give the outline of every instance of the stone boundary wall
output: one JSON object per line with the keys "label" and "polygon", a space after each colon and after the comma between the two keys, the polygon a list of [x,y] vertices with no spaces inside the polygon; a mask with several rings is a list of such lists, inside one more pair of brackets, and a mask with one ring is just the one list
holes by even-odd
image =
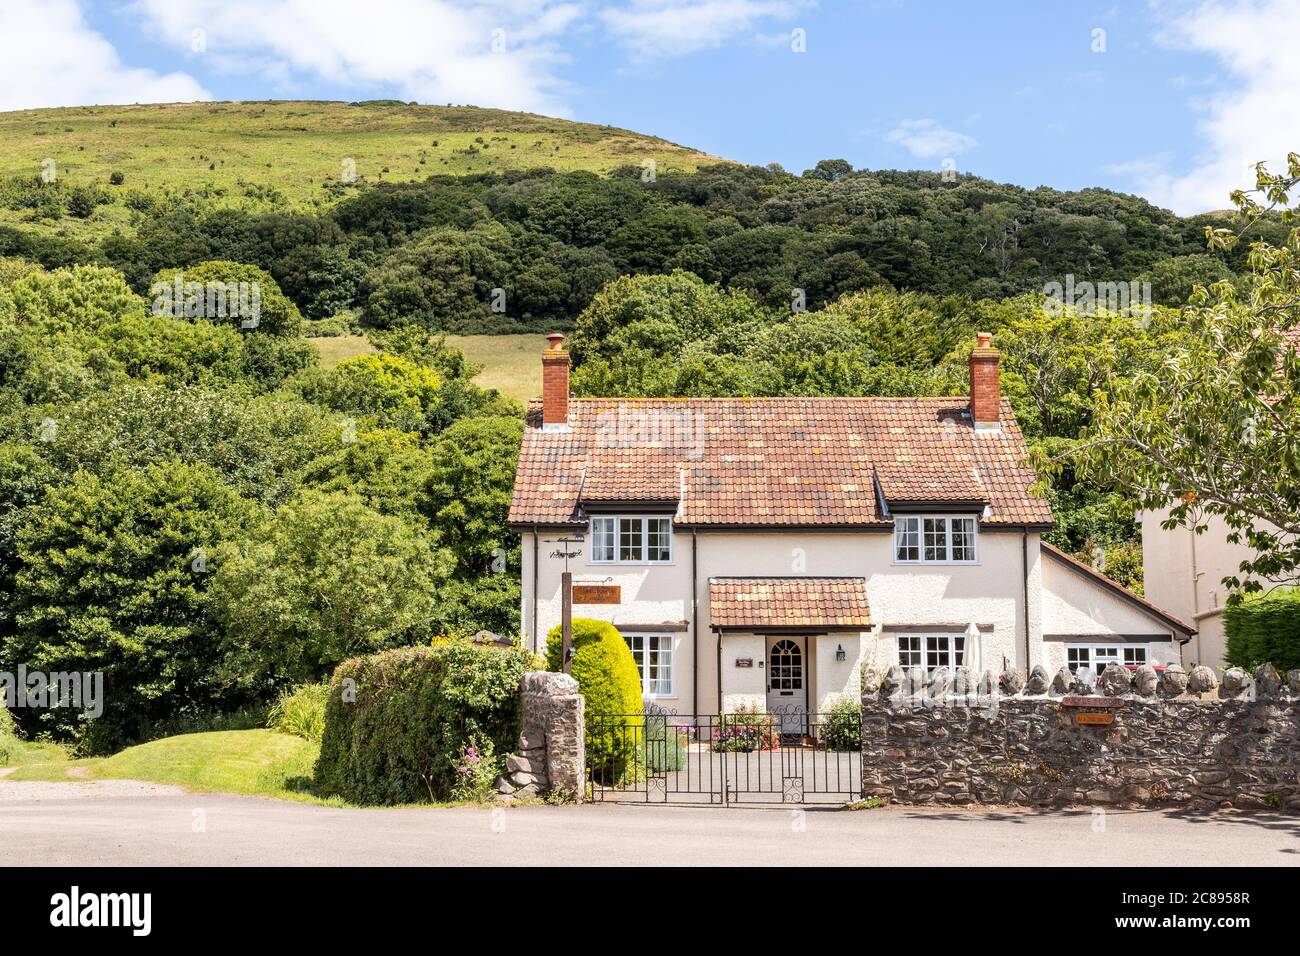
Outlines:
{"label": "stone boundary wall", "polygon": [[995,679],[991,671],[978,678],[964,668],[904,671],[896,666],[884,675],[865,675],[863,699],[863,795],[906,804],[960,804],[1162,806],[1193,809],[1242,808],[1300,811],[1300,670],[1290,672],[1284,682],[1270,665],[1262,665],[1253,676],[1236,667],[1227,671],[1221,686],[1209,667],[1195,667],[1190,675],[1175,665],[1159,675],[1149,665],[1133,672],[1112,663],[1092,687],[1063,669],[1053,679],[1039,666],[1027,677],[1014,671]]}
{"label": "stone boundary wall", "polygon": [[580,800],[585,790],[585,699],[578,692],[578,682],[572,677],[562,673],[531,671],[521,677],[522,729],[516,752],[506,758],[506,773],[495,782],[499,798],[508,799],[552,793],[571,800]]}

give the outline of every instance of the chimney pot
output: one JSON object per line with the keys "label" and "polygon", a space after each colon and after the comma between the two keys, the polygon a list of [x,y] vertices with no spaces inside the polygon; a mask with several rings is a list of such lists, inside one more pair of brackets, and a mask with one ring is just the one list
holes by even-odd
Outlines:
{"label": "chimney pot", "polygon": [[992,335],[987,332],[977,332],[977,347],[972,350],[969,361],[970,389],[970,408],[973,422],[977,429],[993,430],[1000,427],[1000,352],[991,345]]}
{"label": "chimney pot", "polygon": [[548,347],[542,355],[543,373],[542,418],[543,428],[567,428],[568,420],[570,358],[568,352],[563,349],[564,334],[556,332],[547,335]]}

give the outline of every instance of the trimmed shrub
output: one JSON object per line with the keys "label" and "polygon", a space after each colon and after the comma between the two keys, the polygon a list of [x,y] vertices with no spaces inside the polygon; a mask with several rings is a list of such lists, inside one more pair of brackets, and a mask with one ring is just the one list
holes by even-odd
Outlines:
{"label": "trimmed shrub", "polygon": [[326,704],[330,685],[322,682],[303,684],[290,690],[283,690],[268,712],[267,725],[270,729],[316,742],[321,740],[324,730]]}
{"label": "trimmed shrub", "polygon": [[403,648],[344,661],[335,671],[329,687],[320,756],[315,771],[317,792],[360,804],[387,805],[450,800],[462,776],[458,771],[470,746],[482,754],[509,753],[521,729],[519,683],[524,672],[534,668],[536,658],[521,649],[488,647],[457,641],[434,647]]}
{"label": "trimmed shrub", "polygon": [[1281,672],[1300,667],[1300,588],[1276,589],[1268,594],[1244,596],[1230,600],[1225,610],[1225,628],[1227,640],[1226,658],[1229,664],[1246,668],[1251,668],[1269,661]]}
{"label": "trimmed shrub", "polygon": [[862,718],[860,701],[849,695],[840,695],[833,700],[826,715],[818,729],[821,742],[831,751],[855,751],[861,749],[861,722]]}
{"label": "trimmed shrub", "polygon": [[[586,752],[588,765],[602,779],[622,779],[634,761],[641,736],[643,705],[639,672],[627,642],[610,622],[576,617],[573,621],[571,674],[577,681],[584,698],[588,724]],[[547,670],[561,671],[562,638],[561,628],[558,624],[549,633],[547,647]]]}

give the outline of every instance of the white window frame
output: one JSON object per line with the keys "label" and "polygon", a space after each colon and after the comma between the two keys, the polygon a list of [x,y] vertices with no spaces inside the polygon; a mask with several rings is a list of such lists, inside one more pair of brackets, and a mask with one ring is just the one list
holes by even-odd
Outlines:
{"label": "white window frame", "polygon": [[[1150,647],[1149,643],[1115,643],[1111,642],[1095,643],[1072,642],[1066,645],[1066,664],[1073,674],[1082,665],[1091,667],[1098,675],[1107,663],[1117,663],[1125,667],[1138,667],[1152,662]],[[1076,660],[1071,664],[1071,651],[1087,651],[1088,658],[1086,662],[1079,660],[1077,652],[1074,656]],[[1105,662],[1098,661],[1098,651],[1104,652]],[[1129,660],[1130,656],[1136,658],[1140,652],[1142,660]]]}
{"label": "white window frame", "polygon": [[[895,564],[959,565],[974,565],[979,563],[979,522],[977,516],[960,514],[909,514],[894,516],[893,555]],[[955,522],[969,522],[971,557],[966,559],[953,559],[953,527]],[[942,522],[943,559],[926,558],[927,522]],[[900,552],[905,543],[916,551],[916,558],[902,557]]]}
{"label": "white window frame", "polygon": [[[623,635],[631,651],[637,667],[642,689],[643,698],[649,699],[673,698],[677,696],[675,686],[676,641],[674,633],[642,633],[632,632]],[[659,666],[661,673],[666,670],[667,678],[660,677],[653,682],[650,675],[650,662],[649,653],[651,642],[655,645],[654,651],[660,655]],[[660,690],[652,689],[654,684],[662,685]],[[667,689],[661,689],[665,683]]]}
{"label": "white window frame", "polygon": [[[922,666],[928,673],[938,666],[948,667],[950,671],[963,664],[968,637],[963,632],[909,633],[896,634],[898,664],[906,669],[916,666]],[[930,663],[931,656],[946,652],[949,660],[948,664]],[[915,654],[919,661],[911,660]]]}
{"label": "white window frame", "polygon": [[[671,516],[662,514],[638,515],[632,513],[591,516],[589,524],[590,547],[588,553],[588,562],[594,564],[649,565],[669,565],[673,563],[673,524]],[[662,521],[666,530],[667,558],[649,558],[650,522]],[[639,527],[639,558],[623,558],[622,532],[625,522],[637,522]],[[601,552],[596,551],[598,543],[602,545]]]}

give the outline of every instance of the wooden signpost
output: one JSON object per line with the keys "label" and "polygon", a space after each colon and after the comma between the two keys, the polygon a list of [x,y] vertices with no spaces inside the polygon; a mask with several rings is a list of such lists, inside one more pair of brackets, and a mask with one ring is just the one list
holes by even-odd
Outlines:
{"label": "wooden signpost", "polygon": [[562,597],[562,619],[561,623],[562,637],[561,650],[562,654],[561,665],[563,673],[571,674],[572,614],[573,594],[572,575],[568,568],[569,559],[579,557],[582,550],[570,550],[569,545],[580,545],[585,539],[581,534],[573,537],[562,537],[557,540],[563,547],[551,553],[551,558],[563,558],[566,567],[562,575],[561,585]]}

